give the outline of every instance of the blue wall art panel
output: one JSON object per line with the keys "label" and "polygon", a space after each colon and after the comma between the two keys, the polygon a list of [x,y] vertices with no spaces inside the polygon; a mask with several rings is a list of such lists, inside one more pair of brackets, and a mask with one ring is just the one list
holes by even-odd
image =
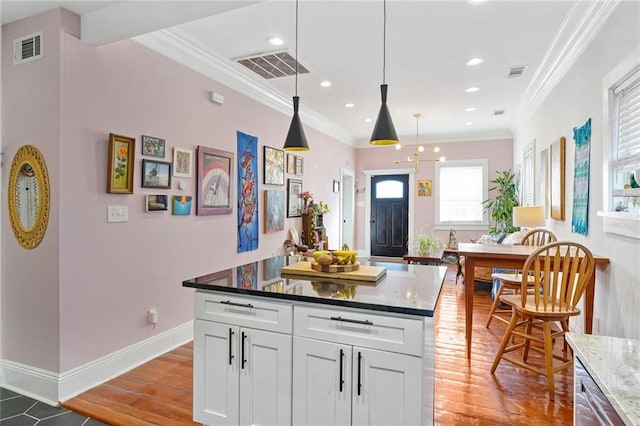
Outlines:
{"label": "blue wall art panel", "polygon": [[241,253],[258,249],[259,224],[258,211],[258,198],[257,177],[258,171],[257,156],[258,138],[238,131],[237,133],[238,169],[238,240],[238,252]]}

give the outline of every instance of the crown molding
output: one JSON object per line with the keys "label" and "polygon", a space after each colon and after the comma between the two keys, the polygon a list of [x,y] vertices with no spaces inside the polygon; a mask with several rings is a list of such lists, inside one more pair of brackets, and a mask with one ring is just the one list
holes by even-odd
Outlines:
{"label": "crown molding", "polygon": [[526,120],[541,104],[573,66],[578,58],[598,34],[621,0],[586,1],[580,0],[574,0],[569,11],[560,26],[546,52],[541,64],[537,69],[520,102],[516,112],[516,123]]}
{"label": "crown molding", "polygon": [[[184,32],[174,28],[162,30],[133,38],[134,41],[178,63],[228,87],[241,93],[246,96],[287,115],[292,115],[293,108],[291,99],[287,96],[266,86],[257,80],[250,77],[235,63],[208,48],[207,46],[192,38]],[[305,124],[342,142],[351,146],[355,146],[355,139],[352,133],[310,109],[300,106],[300,114]]]}

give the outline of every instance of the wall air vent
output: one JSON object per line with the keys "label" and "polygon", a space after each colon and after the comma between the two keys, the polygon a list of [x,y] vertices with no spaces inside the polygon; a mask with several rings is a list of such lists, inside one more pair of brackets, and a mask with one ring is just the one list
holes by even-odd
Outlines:
{"label": "wall air vent", "polygon": [[[278,78],[295,75],[296,60],[288,51],[281,51],[280,52],[264,53],[245,58],[236,59],[237,62],[266,79]],[[298,74],[309,73],[308,69],[298,62]]]}
{"label": "wall air vent", "polygon": [[522,66],[519,66],[513,67],[509,69],[509,72],[507,77],[510,78],[521,77],[524,73],[526,71],[527,67],[526,65]]}
{"label": "wall air vent", "polygon": [[38,32],[14,39],[14,65],[20,64],[42,58],[42,32]]}
{"label": "wall air vent", "polygon": [[493,114],[495,116],[500,116],[505,114],[505,110],[495,110]]}

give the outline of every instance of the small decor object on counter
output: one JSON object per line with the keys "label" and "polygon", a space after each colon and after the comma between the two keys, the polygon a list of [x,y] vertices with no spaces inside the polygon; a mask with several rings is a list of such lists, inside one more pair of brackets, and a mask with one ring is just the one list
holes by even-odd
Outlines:
{"label": "small decor object on counter", "polygon": [[144,135],[142,135],[142,155],[151,156],[161,158],[165,158],[165,140],[160,138]]}

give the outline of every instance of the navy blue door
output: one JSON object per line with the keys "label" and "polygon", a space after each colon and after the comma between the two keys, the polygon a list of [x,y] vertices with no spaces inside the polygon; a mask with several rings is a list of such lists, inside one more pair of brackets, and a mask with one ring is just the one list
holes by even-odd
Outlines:
{"label": "navy blue door", "polygon": [[377,256],[402,257],[407,251],[408,229],[408,175],[382,175],[371,177],[371,215],[370,222],[371,256]]}

